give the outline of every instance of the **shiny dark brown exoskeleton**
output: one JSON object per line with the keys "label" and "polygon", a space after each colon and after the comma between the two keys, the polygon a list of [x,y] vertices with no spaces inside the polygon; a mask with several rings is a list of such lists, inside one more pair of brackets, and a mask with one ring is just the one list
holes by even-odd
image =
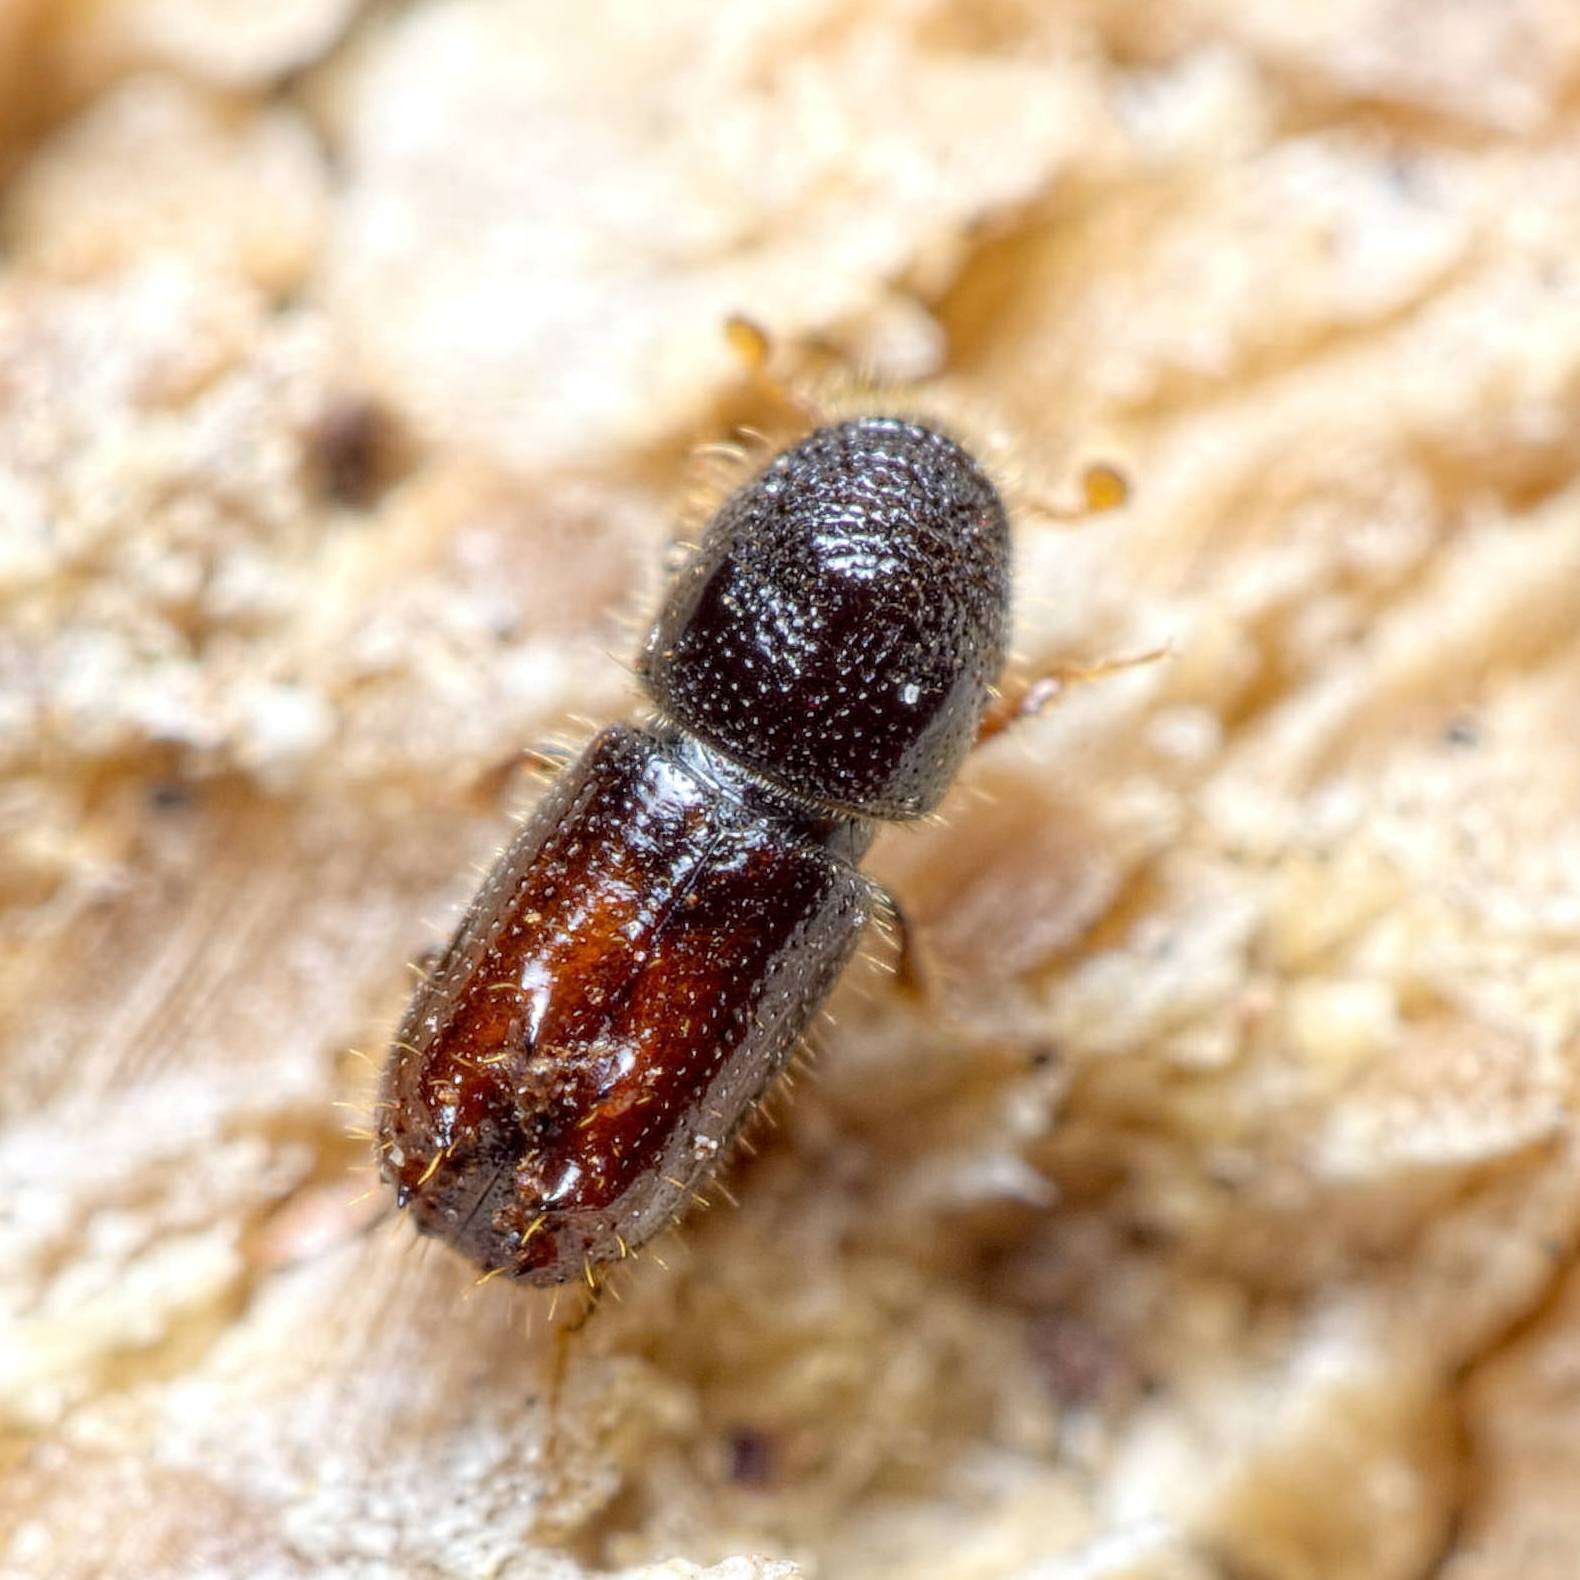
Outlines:
{"label": "shiny dark brown exoskeleton", "polygon": [[381,1169],[419,1225],[481,1265],[538,1285],[562,1282],[625,1255],[678,1218],[766,1092],[852,953],[876,895],[857,867],[879,820],[913,820],[938,804],[976,738],[1006,651],[1011,541],[1001,497],[970,456],[947,436],[904,420],[872,418],[826,426],[778,456],[722,506],[674,580],[641,654],[640,674],[656,710],[651,724],[605,729],[561,776],[495,867],[400,1028],[384,1081],[379,1142]]}

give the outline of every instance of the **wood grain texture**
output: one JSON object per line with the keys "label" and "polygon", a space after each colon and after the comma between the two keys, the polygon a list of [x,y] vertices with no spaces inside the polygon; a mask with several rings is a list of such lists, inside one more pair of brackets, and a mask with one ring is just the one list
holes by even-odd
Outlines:
{"label": "wood grain texture", "polygon": [[[553,5],[525,0],[222,7],[168,0],[0,1],[0,1571],[7,1580],[564,1577],[593,1573],[992,1580],[1571,1580],[1580,1531],[1563,1470],[1575,1460],[1576,1050],[1580,1043],[1580,287],[1580,24],[1567,0],[1095,3]],[[1171,659],[1085,686],[973,758],[939,822],[883,836],[871,859],[930,945],[932,997],[917,1006],[859,959],[819,1024],[816,1068],[725,1182],[737,1198],[654,1246],[576,1340],[556,1399],[546,1295],[488,1284],[369,1218],[375,1064],[414,986],[407,963],[443,940],[537,790],[506,765],[635,713],[634,646],[667,550],[793,419],[738,376],[720,326],[743,311],[777,331],[780,370],[842,411],[864,398],[840,365],[912,379],[902,409],[938,413],[1003,481],[1016,532],[1014,669],[1172,647]],[[1067,498],[1087,459],[1122,463],[1134,503],[1101,527],[1040,530],[1026,504]]]}

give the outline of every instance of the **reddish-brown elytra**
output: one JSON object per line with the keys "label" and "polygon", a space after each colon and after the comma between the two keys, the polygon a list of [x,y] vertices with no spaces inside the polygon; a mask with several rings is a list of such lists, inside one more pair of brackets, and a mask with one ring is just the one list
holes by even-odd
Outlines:
{"label": "reddish-brown elytra", "polygon": [[638,671],[653,708],[649,721],[605,729],[561,776],[494,868],[400,1027],[384,1078],[379,1139],[380,1168],[422,1232],[442,1239],[486,1270],[543,1286],[583,1277],[639,1247],[683,1213],[777,1076],[850,956],[880,895],[857,868],[879,821],[914,820],[936,807],[974,742],[999,721],[986,713],[1005,657],[1010,597],[1010,532],[1000,495],[971,455],[945,434],[900,418],[871,417],[826,425],[779,454],[723,504],[674,578],[641,652]]}

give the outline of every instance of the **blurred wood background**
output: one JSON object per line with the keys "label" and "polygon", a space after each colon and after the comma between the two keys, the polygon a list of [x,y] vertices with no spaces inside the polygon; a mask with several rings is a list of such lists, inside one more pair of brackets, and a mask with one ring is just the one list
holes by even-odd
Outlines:
{"label": "blurred wood background", "polygon": [[[7,1580],[448,1580],[586,1575],[1062,1580],[1571,1580],[1580,1569],[1580,1192],[1574,1088],[1580,994],[1580,16],[1567,0],[771,0],[745,5],[494,0],[0,0],[0,1574]],[[357,1115],[417,954],[440,938],[532,789],[512,754],[639,707],[624,664],[674,529],[730,480],[702,445],[785,424],[742,380],[719,331],[740,310],[776,332],[786,370],[816,386],[858,366],[872,405],[920,406],[981,444],[1013,494],[1060,492],[1086,459],[1117,459],[1135,482],[1128,510],[1076,533],[1021,527],[1017,642],[1023,664],[1173,646],[1170,660],[1093,684],[975,758],[941,825],[885,834],[873,863],[921,920],[935,963],[935,1000],[919,1010],[868,962],[838,992],[816,1065],[721,1203],[630,1274],[572,1347],[564,1394],[551,1409],[545,1300],[490,1284],[352,1201],[372,1183]]]}

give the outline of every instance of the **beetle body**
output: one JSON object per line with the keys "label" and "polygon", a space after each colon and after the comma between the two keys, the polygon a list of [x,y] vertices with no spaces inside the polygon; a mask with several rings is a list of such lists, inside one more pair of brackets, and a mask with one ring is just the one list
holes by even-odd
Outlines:
{"label": "beetle body", "polygon": [[489,875],[440,964],[416,995],[391,1052],[380,1111],[380,1166],[421,1228],[485,1267],[540,1285],[580,1276],[639,1247],[684,1212],[779,1072],[854,949],[875,897],[857,867],[879,821],[917,818],[937,804],[972,744],[1004,657],[1009,599],[1009,532],[999,495],[963,449],[935,431],[893,419],[868,419],[825,427],[777,457],[722,506],[672,585],[642,652],[639,670],[657,711],[651,726],[605,729],[556,783]]}

